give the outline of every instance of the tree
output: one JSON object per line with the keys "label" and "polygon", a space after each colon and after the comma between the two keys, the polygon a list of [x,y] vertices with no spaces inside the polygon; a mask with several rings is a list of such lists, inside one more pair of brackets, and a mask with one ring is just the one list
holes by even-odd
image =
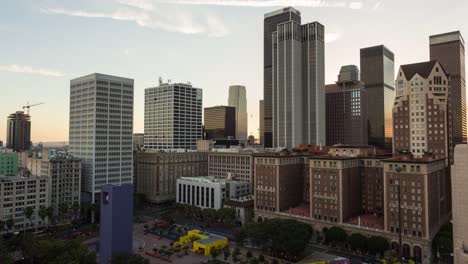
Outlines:
{"label": "tree", "polygon": [[50,206],[51,207],[47,207],[46,211],[47,213],[47,217],[52,225],[54,222],[54,208]]}
{"label": "tree", "polygon": [[257,264],[260,262],[256,259],[258,258],[253,257],[251,259],[250,257],[249,264]]}
{"label": "tree", "polygon": [[434,238],[432,242],[432,251],[436,254],[438,253],[442,255],[443,254],[449,254],[453,252],[453,228],[451,223],[448,223],[441,228]]}
{"label": "tree", "polygon": [[231,255],[230,250],[227,246],[223,251],[224,258],[225,262],[229,257]]}
{"label": "tree", "polygon": [[80,212],[81,210],[81,217],[82,219],[87,221],[88,219],[89,214],[91,207],[91,203],[87,202],[83,202],[85,203],[82,203],[80,207],[81,208]]}
{"label": "tree", "polygon": [[375,254],[379,253],[379,254],[383,255],[384,252],[390,248],[390,246],[389,242],[386,238],[379,236],[371,236],[367,241],[367,246],[370,253]]}
{"label": "tree", "polygon": [[348,237],[348,242],[353,250],[359,250],[363,252],[367,250],[367,237],[358,233],[355,233]]}
{"label": "tree", "polygon": [[4,231],[6,224],[3,220],[0,220],[0,234]]}
{"label": "tree", "polygon": [[43,224],[45,224],[47,217],[47,208],[43,206],[41,206],[39,210],[38,214]]}
{"label": "tree", "polygon": [[12,264],[14,263],[13,259],[9,254],[9,252],[7,248],[4,243],[3,238],[0,234],[0,259],[2,264]]}
{"label": "tree", "polygon": [[95,253],[89,251],[87,246],[83,245],[77,240],[68,241],[56,239],[40,240],[31,236],[23,245],[22,251],[24,256],[29,259],[29,263],[42,264],[78,263],[83,264],[96,264],[96,257]]}
{"label": "tree", "polygon": [[259,262],[265,262],[265,258],[264,255],[260,254],[258,258]]}
{"label": "tree", "polygon": [[78,202],[74,202],[71,208],[73,214],[73,218],[75,218],[75,220],[78,216],[79,211],[80,213],[80,206]]}
{"label": "tree", "polygon": [[68,216],[69,208],[68,204],[66,203],[60,203],[59,206],[59,211],[60,221],[64,222],[67,216]]}
{"label": "tree", "polygon": [[336,242],[346,242],[347,238],[347,234],[346,233],[342,228],[338,227],[332,227],[325,232],[326,241],[327,243]]}
{"label": "tree", "polygon": [[10,233],[13,229],[15,225],[15,223],[13,219],[11,218],[7,220],[6,223],[7,228]]}
{"label": "tree", "polygon": [[[26,207],[24,210],[25,217],[26,217],[30,222],[31,227],[33,225],[32,222],[32,215],[34,214],[34,210],[33,207]],[[26,224],[25,226],[25,231],[26,229]]]}

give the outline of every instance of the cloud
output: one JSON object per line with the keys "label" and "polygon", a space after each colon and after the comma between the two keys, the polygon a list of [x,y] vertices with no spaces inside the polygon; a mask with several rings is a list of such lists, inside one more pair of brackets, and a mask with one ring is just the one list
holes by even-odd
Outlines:
{"label": "cloud", "polygon": [[9,72],[20,73],[37,74],[45,76],[58,77],[64,76],[64,74],[59,71],[41,68],[34,68],[30,66],[28,66],[12,64],[13,65],[0,65],[0,71]]}
{"label": "cloud", "polygon": [[187,12],[180,10],[172,10],[154,9],[150,2],[137,0],[118,0],[120,4],[124,2],[131,7],[122,7],[112,12],[93,12],[81,10],[73,10],[61,8],[51,8],[41,9],[42,12],[48,14],[57,14],[69,16],[91,18],[102,18],[123,21],[133,22],[142,27],[186,34],[206,34],[210,36],[219,37],[227,35],[229,31],[222,21],[213,15],[208,15],[203,18],[198,18]]}
{"label": "cloud", "polygon": [[325,36],[325,43],[331,43],[339,39],[340,38],[340,34],[336,33],[326,33]]}
{"label": "cloud", "polygon": [[[167,4],[197,5],[210,5],[233,6],[263,7],[291,6],[302,7],[336,7],[356,9],[360,9],[364,7],[364,2],[360,1],[338,0],[154,0],[157,2]],[[146,0],[146,2],[150,2],[150,0]]]}

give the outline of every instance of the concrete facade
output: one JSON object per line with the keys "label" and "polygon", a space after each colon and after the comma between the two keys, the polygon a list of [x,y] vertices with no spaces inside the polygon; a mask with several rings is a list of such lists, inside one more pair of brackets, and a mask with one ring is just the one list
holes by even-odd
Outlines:
{"label": "concrete facade", "polygon": [[468,192],[467,194],[468,186],[468,179],[466,173],[468,170],[468,147],[465,143],[464,145],[459,145],[455,147],[455,156],[454,165],[452,165],[452,199],[453,233],[454,239],[453,243],[454,251],[454,264],[461,264],[468,263]]}
{"label": "concrete facade", "polygon": [[242,85],[232,85],[229,88],[228,106],[236,107],[236,139],[243,141],[247,141],[248,131],[248,121],[247,104],[246,87]]}
{"label": "concrete facade", "polygon": [[10,152],[2,152],[0,149],[0,176],[17,176],[18,174],[18,154]]}
{"label": "concrete facade", "polygon": [[250,190],[253,191],[254,179],[254,168],[253,164],[254,160],[254,155],[253,153],[238,151],[240,152],[212,152],[208,154],[208,175],[209,175],[224,179],[230,179],[245,182],[250,184]]}
{"label": "concrete facade", "polygon": [[145,194],[147,201],[154,203],[161,203],[175,200],[176,196],[176,181],[181,177],[196,177],[202,175],[207,175],[208,171],[208,154],[201,152],[137,152],[136,157],[137,174],[136,177],[136,192]]}

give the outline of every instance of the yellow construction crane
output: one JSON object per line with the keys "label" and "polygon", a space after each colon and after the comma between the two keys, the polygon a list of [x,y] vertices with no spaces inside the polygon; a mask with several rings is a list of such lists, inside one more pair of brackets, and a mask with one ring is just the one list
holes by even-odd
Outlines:
{"label": "yellow construction crane", "polygon": [[30,109],[32,107],[44,104],[45,103],[38,103],[30,105],[29,102],[28,102],[26,106],[23,106],[23,110],[26,110],[28,115],[29,115]]}

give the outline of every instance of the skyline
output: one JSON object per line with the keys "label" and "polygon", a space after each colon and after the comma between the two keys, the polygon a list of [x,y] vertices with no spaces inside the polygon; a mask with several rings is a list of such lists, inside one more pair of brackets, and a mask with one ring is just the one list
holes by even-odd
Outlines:
{"label": "skyline", "polygon": [[[143,122],[144,88],[157,86],[159,76],[177,82],[190,82],[204,91],[203,108],[218,105],[227,105],[229,86],[236,84],[245,85],[247,90],[249,121],[249,134],[253,133],[258,139],[258,101],[263,98],[262,64],[263,60],[263,15],[291,2],[300,9],[304,23],[318,21],[324,25],[326,34],[325,57],[325,84],[334,83],[341,66],[350,64],[359,65],[359,48],[383,44],[395,53],[395,72],[403,64],[425,61],[429,60],[429,35],[458,30],[464,35],[468,30],[468,25],[463,25],[463,7],[468,7],[468,3],[456,3],[460,8],[441,13],[441,8],[449,6],[451,1],[442,5],[435,1],[424,1],[425,6],[418,6],[422,1],[403,2],[373,1],[198,1],[132,0],[80,1],[52,1],[23,1],[7,2],[0,12],[0,33],[6,36],[0,55],[4,60],[0,63],[0,77],[3,81],[2,94],[4,99],[0,108],[0,140],[6,141],[6,120],[8,115],[23,108],[27,103],[45,102],[47,104],[31,109],[32,142],[68,141],[69,84],[71,79],[96,72],[135,79],[134,133],[143,132]],[[429,17],[439,19],[444,22],[430,25],[422,22]],[[175,15],[177,21],[161,14],[166,12]],[[243,23],[238,23],[237,17],[240,13],[244,17]],[[421,12],[409,12],[417,6]],[[401,19],[392,19],[397,11]],[[412,22],[421,22],[411,29]]]}

